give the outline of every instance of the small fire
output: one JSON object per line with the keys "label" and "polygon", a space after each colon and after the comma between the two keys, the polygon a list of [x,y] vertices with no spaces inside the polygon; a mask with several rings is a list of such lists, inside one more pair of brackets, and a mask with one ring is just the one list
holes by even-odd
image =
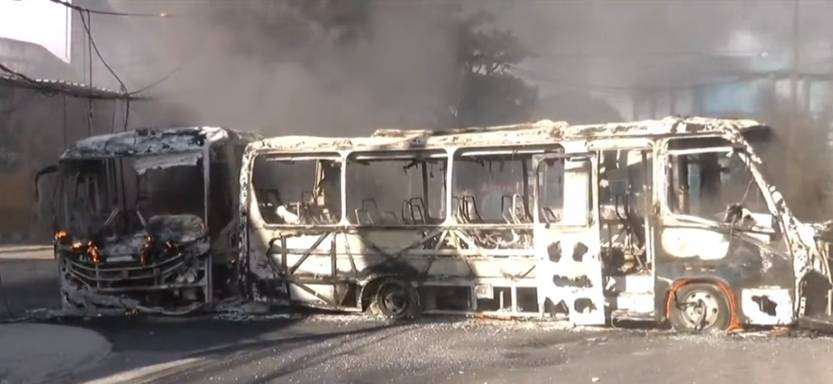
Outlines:
{"label": "small fire", "polygon": [[146,235],[144,241],[142,250],[139,256],[139,261],[142,266],[146,265],[149,250],[152,246],[152,237],[148,235]]}
{"label": "small fire", "polygon": [[63,230],[59,230],[54,233],[54,240],[60,242],[66,240],[68,237],[68,233],[65,231]]}
{"label": "small fire", "polygon": [[89,241],[87,245],[87,254],[89,258],[89,259],[93,264],[97,264],[100,262],[100,258],[101,256],[99,251],[96,245],[91,241]]}
{"label": "small fire", "polygon": [[80,250],[83,246],[83,243],[80,241],[75,240],[71,245],[71,250],[76,252]]}

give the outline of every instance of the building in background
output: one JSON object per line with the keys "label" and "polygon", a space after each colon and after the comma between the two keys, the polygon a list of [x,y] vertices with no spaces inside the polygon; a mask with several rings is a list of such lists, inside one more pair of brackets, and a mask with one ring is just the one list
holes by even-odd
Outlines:
{"label": "building in background", "polygon": [[[72,61],[72,29],[71,14],[66,7],[44,0],[20,1],[0,0],[0,65],[0,122],[0,184],[4,193],[0,203],[0,242],[31,241],[48,238],[50,223],[45,213],[47,208],[36,206],[34,176],[37,171],[55,162],[67,144],[91,135],[120,131],[127,127],[127,98],[122,92],[81,83],[89,79]],[[132,108],[136,110],[142,108],[137,99]]]}

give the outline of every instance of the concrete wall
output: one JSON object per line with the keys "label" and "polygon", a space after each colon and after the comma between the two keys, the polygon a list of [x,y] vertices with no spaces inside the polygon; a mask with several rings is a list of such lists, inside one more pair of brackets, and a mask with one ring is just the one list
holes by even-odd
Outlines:
{"label": "concrete wall", "polygon": [[[89,135],[123,130],[124,106],[122,101],[98,100],[94,101],[55,94],[49,94],[0,82],[0,159],[0,183],[3,193],[0,197],[0,241],[37,234],[48,238],[48,230],[38,223],[38,209],[35,203],[34,176],[37,171],[47,165],[54,164],[66,145]],[[92,107],[92,120],[90,120],[90,107]]]}

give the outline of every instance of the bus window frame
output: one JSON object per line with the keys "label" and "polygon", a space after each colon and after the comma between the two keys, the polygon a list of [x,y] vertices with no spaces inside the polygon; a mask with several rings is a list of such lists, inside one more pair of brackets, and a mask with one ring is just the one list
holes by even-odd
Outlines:
{"label": "bus window frame", "polygon": [[[342,226],[344,222],[345,209],[344,206],[344,157],[341,153],[335,152],[324,152],[320,153],[300,152],[296,153],[284,152],[263,151],[255,153],[250,162],[251,165],[247,171],[249,175],[249,180],[247,188],[249,189],[248,196],[247,210],[249,216],[264,228],[273,229],[323,228],[333,228]],[[262,157],[273,158],[269,161],[284,162],[317,161],[324,160],[338,162],[341,175],[339,182],[340,186],[339,190],[341,207],[339,220],[333,223],[319,224],[308,224],[300,223],[296,224],[278,223],[273,223],[264,219],[260,211],[258,194],[256,193],[254,173],[254,168],[257,162]]]}
{"label": "bus window frame", "polygon": [[446,205],[450,185],[448,175],[448,170],[451,165],[451,157],[448,151],[442,148],[426,149],[380,150],[364,150],[350,151],[344,155],[342,165],[342,205],[343,215],[341,223],[345,226],[354,229],[365,229],[384,228],[388,229],[407,228],[429,228],[442,226],[447,220],[449,210],[447,206],[441,217],[436,217],[441,223],[406,223],[402,222],[386,224],[364,223],[355,223],[350,219],[348,205],[349,181],[350,163],[358,161],[412,160],[429,159],[445,160],[445,168],[442,173],[443,183],[443,191],[440,204]]}
{"label": "bus window frame", "polygon": [[457,161],[464,157],[529,155],[530,163],[527,173],[535,167],[535,160],[537,156],[551,155],[564,156],[565,148],[559,143],[554,142],[550,144],[530,145],[519,146],[513,145],[456,147],[450,157],[450,168],[451,176],[448,181],[447,196],[449,208],[447,212],[447,220],[456,227],[489,229],[493,228],[498,229],[502,228],[509,229],[530,229],[536,224],[537,196],[537,189],[535,184],[537,180],[537,172],[533,179],[527,176],[526,181],[529,187],[528,194],[528,208],[531,212],[530,222],[517,224],[513,223],[468,223],[460,222],[454,213],[457,207],[452,207],[454,200],[456,174],[455,170]]}
{"label": "bus window frame", "polygon": [[[594,184],[596,177],[594,167],[595,162],[593,160],[596,155],[592,150],[587,152],[583,152],[565,153],[538,159],[534,165],[535,169],[534,200],[534,219],[533,223],[536,225],[543,225],[547,227],[566,228],[586,228],[591,227],[594,223],[596,213],[595,204],[597,204],[597,194],[594,190]],[[579,160],[587,162],[588,167],[587,200],[586,214],[587,218],[584,223],[580,224],[576,223],[564,223],[562,219],[557,222],[552,223],[541,221],[540,212],[540,184],[539,180],[542,170],[539,168],[546,163],[546,160],[555,160],[553,159],[568,160]],[[562,205],[566,205],[566,200],[563,200]],[[563,170],[563,174],[566,174],[566,170]]]}

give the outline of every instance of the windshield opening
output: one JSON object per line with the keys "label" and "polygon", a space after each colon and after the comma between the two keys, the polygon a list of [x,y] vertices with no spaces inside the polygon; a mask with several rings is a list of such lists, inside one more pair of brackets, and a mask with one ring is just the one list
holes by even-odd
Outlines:
{"label": "windshield opening", "polygon": [[764,196],[742,156],[740,150],[678,154],[672,154],[669,166],[669,202],[672,212],[692,215],[712,220],[723,221],[727,208],[733,205],[737,205],[752,212],[761,213],[768,212]]}
{"label": "windshield opening", "polygon": [[191,214],[203,218],[204,206],[203,173],[201,163],[166,167],[142,168],[142,172],[136,172],[136,158],[109,158],[99,159],[68,160],[61,163],[61,195],[59,215],[59,222],[75,236],[84,238],[134,232],[143,229],[150,218],[161,215]]}

